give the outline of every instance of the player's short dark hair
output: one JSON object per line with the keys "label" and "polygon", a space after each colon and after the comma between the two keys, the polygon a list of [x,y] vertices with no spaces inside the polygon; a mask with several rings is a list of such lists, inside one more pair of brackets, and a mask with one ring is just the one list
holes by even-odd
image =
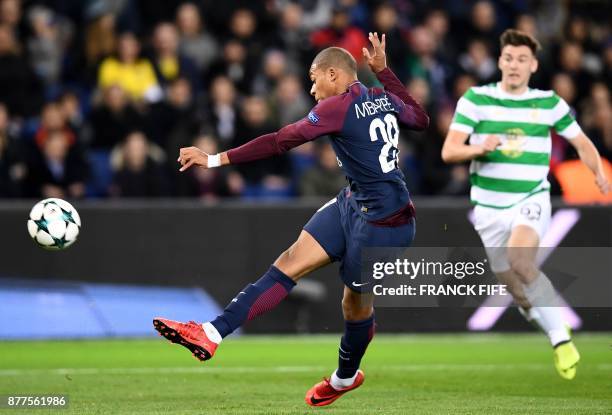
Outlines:
{"label": "player's short dark hair", "polygon": [[540,43],[532,36],[527,33],[514,29],[509,29],[504,31],[500,37],[500,50],[503,50],[504,47],[509,45],[514,46],[525,46],[529,47],[535,56],[541,47]]}
{"label": "player's short dark hair", "polygon": [[331,67],[338,67],[350,73],[356,73],[357,69],[357,63],[351,54],[345,49],[338,47],[328,47],[317,54],[312,63],[316,65],[317,69],[325,70]]}

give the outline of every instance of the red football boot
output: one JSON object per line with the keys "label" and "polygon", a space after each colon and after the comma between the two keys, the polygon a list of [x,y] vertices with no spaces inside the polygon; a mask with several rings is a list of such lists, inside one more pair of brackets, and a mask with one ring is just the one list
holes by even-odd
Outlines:
{"label": "red football boot", "polygon": [[339,390],[333,388],[330,383],[330,379],[326,378],[321,382],[315,384],[312,388],[307,391],[305,398],[306,403],[311,406],[324,406],[332,403],[346,393],[357,388],[363,384],[364,380],[364,373],[359,369],[356,378],[353,384],[346,388]]}
{"label": "red football boot", "polygon": [[219,344],[210,340],[203,329],[201,324],[192,321],[185,323],[157,317],[153,321],[154,327],[160,334],[173,343],[177,343],[189,349],[196,358],[201,361],[209,360],[214,354]]}

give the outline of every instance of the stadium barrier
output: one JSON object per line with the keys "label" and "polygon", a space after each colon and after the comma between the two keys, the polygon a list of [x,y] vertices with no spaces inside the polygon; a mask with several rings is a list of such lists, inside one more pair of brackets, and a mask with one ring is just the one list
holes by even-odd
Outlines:
{"label": "stadium barrier", "polygon": [[[113,284],[121,286],[154,286],[202,289],[222,307],[243,287],[261,275],[275,258],[295,240],[301,228],[324,200],[311,200],[287,203],[239,203],[233,202],[211,205],[189,200],[122,201],[84,201],[75,203],[84,223],[78,242],[64,252],[50,252],[42,250],[31,241],[26,229],[27,215],[34,201],[0,202],[0,227],[3,231],[0,253],[0,277],[4,281],[0,288],[0,310],[8,307],[10,279],[54,281],[64,283]],[[267,316],[250,322],[244,332],[257,333],[336,332],[342,330],[341,302],[342,284],[337,275],[339,267],[335,264],[316,272],[301,283],[284,304]],[[471,207],[465,202],[456,200],[416,198],[417,214],[417,234],[414,246],[480,246],[480,241],[468,219]],[[476,310],[467,308],[418,308],[400,309],[382,308],[377,310],[378,330],[394,332],[433,331],[466,331],[468,321]],[[566,228],[559,242],[561,246],[593,246],[608,247],[612,245],[612,208],[599,206],[570,208],[554,201],[555,212],[574,212],[579,218],[572,223],[559,221]],[[585,330],[612,330],[612,309],[590,309],[578,309]],[[490,325],[499,330],[521,330],[530,328],[516,312],[500,313]],[[206,315],[197,313],[184,318],[200,320],[205,319]],[[129,309],[130,297],[126,295],[125,302]]]}

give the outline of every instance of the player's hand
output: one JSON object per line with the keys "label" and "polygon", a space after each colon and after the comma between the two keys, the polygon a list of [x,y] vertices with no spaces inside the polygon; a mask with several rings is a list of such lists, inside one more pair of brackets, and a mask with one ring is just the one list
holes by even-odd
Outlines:
{"label": "player's hand", "polygon": [[368,36],[369,40],[373,47],[373,51],[371,55],[367,48],[362,49],[364,57],[370,68],[375,74],[383,70],[387,67],[386,62],[386,52],[385,54],[386,38],[383,33],[380,40],[377,32],[370,32]]}
{"label": "player's hand", "polygon": [[487,136],[484,142],[479,146],[482,150],[480,154],[478,155],[485,155],[493,151],[499,146],[501,145],[501,141],[498,136],[494,135],[491,135]]}
{"label": "player's hand", "polygon": [[179,156],[177,160],[182,166],[179,170],[181,172],[185,171],[194,165],[203,167],[207,168],[208,164],[208,154],[197,148],[192,146],[193,147],[186,147],[180,149]]}
{"label": "player's hand", "polygon": [[605,195],[611,191],[612,191],[612,187],[606,176],[602,174],[598,174],[596,177],[596,183],[600,191],[603,195]]}

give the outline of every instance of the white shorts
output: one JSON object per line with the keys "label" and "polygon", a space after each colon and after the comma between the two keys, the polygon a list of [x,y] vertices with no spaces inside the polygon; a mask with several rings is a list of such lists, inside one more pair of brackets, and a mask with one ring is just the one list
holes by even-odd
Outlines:
{"label": "white shorts", "polygon": [[506,249],[498,249],[507,247],[507,243],[513,228],[519,225],[525,225],[534,229],[538,235],[541,241],[549,225],[551,214],[550,196],[547,190],[533,195],[512,207],[505,209],[498,209],[485,207],[478,205],[474,208],[474,226],[479,235],[488,254],[491,268],[493,272],[504,272],[510,270]]}

